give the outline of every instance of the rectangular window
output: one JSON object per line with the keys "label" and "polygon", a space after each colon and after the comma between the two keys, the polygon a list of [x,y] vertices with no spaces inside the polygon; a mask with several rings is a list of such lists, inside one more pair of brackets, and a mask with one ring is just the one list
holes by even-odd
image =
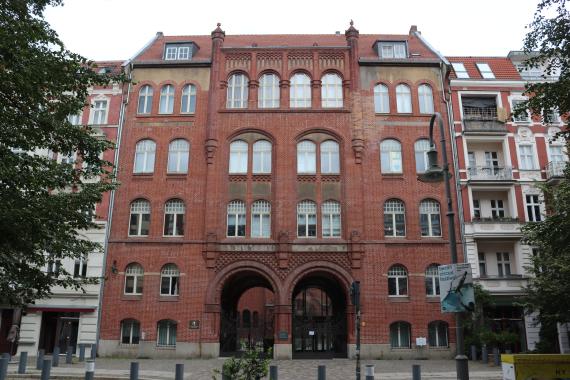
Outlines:
{"label": "rectangular window", "polygon": [[482,77],[485,79],[495,79],[495,77],[490,67],[487,63],[477,63],[476,65],[480,72]]}
{"label": "rectangular window", "polygon": [[86,278],[87,274],[87,260],[80,259],[76,260],[75,259],[74,269],[74,273],[73,277],[76,278]]}
{"label": "rectangular window", "polygon": [[378,42],[379,58],[407,58],[407,51],[405,42]]}
{"label": "rectangular window", "polygon": [[519,145],[520,161],[520,169],[523,170],[531,170],[535,169],[534,161],[534,157],[533,146],[531,145]]}
{"label": "rectangular window", "polygon": [[192,52],[193,43],[172,43],[170,44],[166,44],[164,52],[164,60],[188,60],[192,59]]}
{"label": "rectangular window", "polygon": [[456,74],[457,78],[462,79],[470,78],[469,77],[469,75],[466,69],[465,68],[463,63],[452,63],[453,68]]}
{"label": "rectangular window", "polygon": [[544,110],[543,115],[543,120],[545,124],[556,124],[560,123],[560,117],[559,113],[555,110],[553,109],[549,109],[551,110]]}
{"label": "rectangular window", "polygon": [[526,123],[530,122],[530,118],[527,109],[526,111],[517,113],[516,110],[517,106],[525,102],[525,100],[521,99],[513,99],[512,102],[512,107],[511,111],[513,115],[512,117],[514,122],[519,123]]}
{"label": "rectangular window", "polygon": [[505,217],[505,213],[504,204],[503,200],[491,200],[491,211],[492,217],[493,219],[497,219]]}
{"label": "rectangular window", "polygon": [[500,252],[496,253],[497,258],[498,272],[498,276],[501,277],[507,277],[511,275],[510,253],[506,252]]}
{"label": "rectangular window", "polygon": [[563,146],[550,145],[549,147],[550,159],[551,162],[564,162],[565,160],[565,155],[563,151]]}
{"label": "rectangular window", "polygon": [[475,219],[479,219],[481,218],[481,214],[480,201],[477,199],[473,199],[473,218]]}
{"label": "rectangular window", "polygon": [[479,271],[480,277],[485,277],[487,276],[486,261],[485,253],[481,252],[478,253],[478,257]]}
{"label": "rectangular window", "polygon": [[106,122],[107,106],[107,101],[105,100],[101,100],[99,101],[95,101],[93,105],[92,114],[92,124],[98,125],[101,124],[105,124]]}
{"label": "rectangular window", "polygon": [[537,195],[526,195],[526,201],[527,215],[528,221],[533,222],[538,222],[542,220],[541,217],[539,198],[539,196]]}
{"label": "rectangular window", "polygon": [[178,54],[177,59],[180,60],[185,60],[189,59],[190,53],[190,48],[187,46],[182,46],[178,48]]}

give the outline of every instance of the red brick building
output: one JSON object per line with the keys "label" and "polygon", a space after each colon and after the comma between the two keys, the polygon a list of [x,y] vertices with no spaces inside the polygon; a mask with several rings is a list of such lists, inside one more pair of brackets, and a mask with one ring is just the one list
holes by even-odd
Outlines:
{"label": "red brick building", "polygon": [[[357,279],[362,286],[362,355],[367,358],[417,357],[416,337],[427,337],[429,344],[421,353],[431,357],[451,357],[454,351],[454,320],[440,312],[438,288],[433,265],[450,262],[447,224],[443,220],[445,200],[443,184],[418,182],[417,175],[425,170],[429,118],[435,110],[448,120],[447,60],[431,48],[414,26],[407,35],[362,35],[351,25],[344,35],[227,35],[218,27],[208,36],[158,36],[126,65],[133,80],[128,92],[118,165],[121,187],[116,191],[108,254],[99,349],[101,355],[140,355],[154,357],[214,357],[239,351],[245,343],[272,347],[276,358],[353,356],[355,349],[354,309],[347,289]],[[451,140],[447,135],[448,157],[452,157]],[[258,332],[251,334],[256,311]]]}

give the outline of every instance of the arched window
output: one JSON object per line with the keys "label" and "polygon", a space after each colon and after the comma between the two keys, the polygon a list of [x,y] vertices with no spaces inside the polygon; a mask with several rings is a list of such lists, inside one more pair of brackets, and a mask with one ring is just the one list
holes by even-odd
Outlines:
{"label": "arched window", "polygon": [[279,77],[274,74],[265,74],[261,76],[259,83],[258,98],[258,108],[279,108],[280,104],[280,98]]}
{"label": "arched window", "polygon": [[247,309],[245,309],[242,314],[242,320],[244,329],[245,328],[250,328],[251,326],[251,312]]}
{"label": "arched window", "polygon": [[322,84],[321,88],[321,92],[322,108],[337,108],[343,106],[343,97],[342,80],[338,74],[329,73],[324,75],[321,79]]}
{"label": "arched window", "polygon": [[375,113],[390,113],[389,95],[389,91],[387,86],[383,84],[379,84],[374,87],[374,99]]}
{"label": "arched window", "polygon": [[441,236],[440,207],[439,202],[433,200],[425,200],[420,203],[420,218],[421,236],[434,236],[436,237]]}
{"label": "arched window", "polygon": [[255,310],[252,314],[252,327],[255,328],[259,327],[259,313],[256,311]]}
{"label": "arched window", "polygon": [[169,84],[165,85],[161,88],[160,95],[159,114],[169,114],[173,113],[174,99],[174,86]]}
{"label": "arched window", "polygon": [[392,348],[411,348],[411,325],[407,322],[401,321],[391,323],[390,328],[390,340]]}
{"label": "arched window", "polygon": [[301,73],[297,73],[292,76],[290,82],[290,107],[294,108],[311,107],[311,89],[310,78],[305,74]]}
{"label": "arched window", "polygon": [[144,272],[143,267],[136,263],[132,263],[127,266],[125,272],[125,284],[124,293],[127,295],[138,295],[142,294],[143,290],[143,286]]}
{"label": "arched window", "polygon": [[244,141],[238,140],[230,144],[229,174],[240,174],[247,173],[248,163],[248,144]]}
{"label": "arched window", "polygon": [[196,105],[196,85],[188,84],[183,87],[182,91],[181,104],[181,113],[188,113],[192,114],[195,113]]}
{"label": "arched window", "polygon": [[271,205],[268,201],[261,200],[253,203],[251,207],[251,237],[270,237],[271,229]]}
{"label": "arched window", "polygon": [[139,89],[138,103],[137,114],[150,114],[152,109],[153,91],[152,87],[149,85],[144,85]]}
{"label": "arched window", "polygon": [[121,344],[139,344],[140,330],[140,324],[137,320],[131,319],[126,319],[121,322]]}
{"label": "arched window", "polygon": [[167,264],[162,268],[161,273],[161,280],[160,295],[169,296],[177,296],[179,293],[179,278],[180,274],[178,269],[175,264]]}
{"label": "arched window", "polygon": [[176,347],[176,341],[177,325],[175,321],[169,320],[160,320],[157,325],[157,346],[162,347]]}
{"label": "arched window", "polygon": [[150,204],[147,200],[139,199],[131,202],[130,213],[129,236],[148,236],[149,232],[150,220]]}
{"label": "arched window", "polygon": [[431,86],[427,85],[428,84],[423,84],[418,87],[418,93],[420,113],[425,114],[434,114],[434,105],[433,92]]}
{"label": "arched window", "polygon": [[448,324],[444,321],[434,321],[429,323],[428,328],[428,340],[429,346],[434,347],[448,347],[448,332],[449,328]]}
{"label": "arched window", "polygon": [[387,237],[394,237],[405,236],[405,207],[403,202],[399,200],[395,199],[388,199],[384,204],[384,235]]}
{"label": "arched window", "polygon": [[402,161],[401,144],[397,140],[391,139],[383,140],[380,146],[381,154],[381,173],[402,173]]}
{"label": "arched window", "polygon": [[389,269],[388,274],[389,296],[408,296],[408,276],[407,271],[405,267],[401,265],[394,265]]}
{"label": "arched window", "polygon": [[337,142],[329,140],[323,142],[320,146],[321,166],[321,173],[326,174],[336,174],[340,173],[339,145]]}
{"label": "arched window", "polygon": [[333,201],[327,201],[322,204],[322,231],[323,237],[341,237],[341,207],[339,202]]}
{"label": "arched window", "polygon": [[317,216],[316,214],[317,210],[316,203],[309,201],[303,201],[298,204],[297,211],[297,219],[298,237],[316,237],[317,225],[316,227]]}
{"label": "arched window", "polygon": [[438,268],[438,264],[432,264],[428,266],[425,272],[425,276],[426,294],[428,296],[437,296],[440,294],[439,275]]}
{"label": "arched window", "polygon": [[297,172],[300,174],[311,174],[316,173],[316,144],[308,140],[303,140],[297,144]]}
{"label": "arched window", "polygon": [[173,200],[169,200],[165,205],[164,228],[164,236],[184,236],[184,224],[185,206],[183,201],[178,199]]}
{"label": "arched window", "polygon": [[227,99],[226,108],[247,108],[248,94],[248,81],[247,77],[243,74],[239,73],[231,76],[228,81],[227,94]]}
{"label": "arched window", "polygon": [[168,173],[187,173],[188,169],[189,151],[189,144],[186,140],[182,139],[177,139],[172,141],[169,145],[168,159],[167,170]]}
{"label": "arched window", "polygon": [[236,200],[229,203],[227,207],[227,237],[244,237],[246,229],[246,210],[245,203],[241,201]]}
{"label": "arched window", "polygon": [[253,145],[253,174],[262,174],[271,173],[272,144],[268,141],[264,140],[257,140]]}
{"label": "arched window", "polygon": [[152,173],[154,170],[154,166],[156,146],[155,142],[148,139],[139,141],[136,145],[135,152],[134,173]]}
{"label": "arched window", "polygon": [[430,148],[429,139],[420,139],[415,142],[414,146],[416,166],[416,173],[424,173],[428,168],[427,152],[428,152]]}
{"label": "arched window", "polygon": [[397,113],[412,113],[411,92],[410,87],[404,84],[401,84],[396,87]]}

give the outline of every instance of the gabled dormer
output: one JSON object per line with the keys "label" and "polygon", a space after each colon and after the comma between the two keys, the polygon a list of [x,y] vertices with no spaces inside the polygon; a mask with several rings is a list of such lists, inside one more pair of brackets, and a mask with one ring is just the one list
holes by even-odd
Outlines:
{"label": "gabled dormer", "polygon": [[175,42],[165,43],[164,48],[163,56],[163,60],[168,61],[185,61],[192,60],[192,58],[197,51],[198,47],[194,42],[190,41],[184,42]]}

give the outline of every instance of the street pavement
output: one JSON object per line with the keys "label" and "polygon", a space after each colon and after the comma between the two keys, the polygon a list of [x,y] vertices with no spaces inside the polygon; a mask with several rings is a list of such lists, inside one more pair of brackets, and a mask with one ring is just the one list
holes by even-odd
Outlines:
{"label": "street pavement", "polygon": [[[140,380],[153,379],[162,380],[174,379],[175,364],[183,362],[185,373],[184,380],[212,380],[213,368],[221,369],[224,359],[165,360],[159,359],[129,359],[97,358],[95,365],[95,379],[108,380],[116,380],[129,377],[130,361],[138,361],[140,365],[139,376]],[[361,379],[364,380],[364,369],[366,364],[373,364],[375,368],[375,380],[403,380],[412,379],[412,364],[419,364],[421,368],[421,379],[440,380],[456,380],[455,360],[375,360],[373,361],[362,361],[362,372]],[[317,366],[326,365],[326,380],[348,380],[355,379],[355,361],[346,359],[334,359],[330,360],[281,360],[273,361],[272,365],[278,365],[278,380],[317,380]],[[85,363],[64,364],[65,359],[62,355],[59,367],[52,368],[51,373],[53,379],[84,379]],[[470,380],[502,380],[500,367],[485,365],[479,362],[469,362]],[[27,375],[16,375],[17,369],[17,363],[13,360],[9,366],[8,379],[20,379],[39,378],[40,372],[35,369],[35,357],[30,357],[28,362]]]}

